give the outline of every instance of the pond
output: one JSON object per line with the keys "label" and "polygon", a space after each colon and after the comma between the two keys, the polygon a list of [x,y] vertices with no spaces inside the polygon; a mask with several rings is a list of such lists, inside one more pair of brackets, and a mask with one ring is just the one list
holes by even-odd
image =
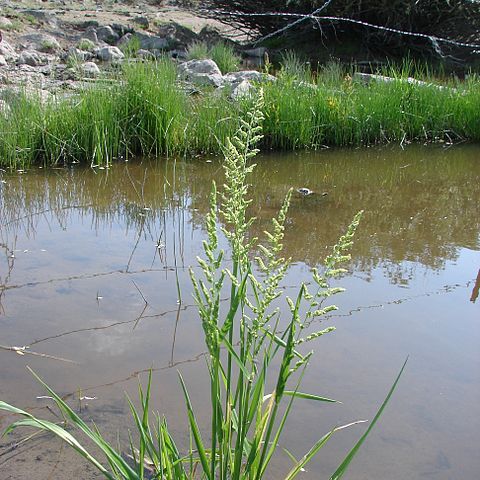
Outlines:
{"label": "pond", "polygon": [[[302,390],[340,400],[343,404],[319,404],[303,401],[294,409],[281,445],[301,457],[319,437],[335,425],[361,419],[372,419],[408,355],[407,368],[391,401],[345,478],[356,479],[474,479],[480,470],[480,298],[476,298],[475,280],[480,273],[480,147],[467,145],[454,147],[428,146],[389,147],[258,156],[251,188],[251,214],[258,218],[252,232],[261,237],[290,187],[307,187],[316,192],[310,196],[294,195],[286,228],[285,254],[293,259],[284,286],[287,293],[310,278],[310,268],[318,266],[358,210],[365,211],[354,245],[348,273],[336,283],[348,290],[334,299],[340,310],[321,322],[324,326],[335,325],[338,330],[319,339]],[[167,416],[172,432],[180,443],[187,441],[185,409],[176,371],[182,371],[202,426],[206,428],[209,399],[202,330],[193,301],[188,268],[196,265],[196,256],[201,254],[211,180],[223,181],[220,159],[197,159],[126,162],[101,171],[78,166],[1,175],[0,198],[0,399],[48,417],[51,404],[41,387],[24,368],[28,365],[113,441],[118,437],[126,447],[131,420],[125,394],[136,399],[139,374],[143,381],[149,369],[153,369],[154,408]],[[20,432],[0,442],[0,479],[96,478],[96,473],[57,441],[38,436],[13,448],[28,432]],[[327,478],[366,428],[361,425],[339,433],[302,474],[303,479]],[[279,478],[290,466],[288,456],[278,455],[269,478]],[[0,413],[0,429],[12,419]],[[19,352],[10,347],[29,347]]]}

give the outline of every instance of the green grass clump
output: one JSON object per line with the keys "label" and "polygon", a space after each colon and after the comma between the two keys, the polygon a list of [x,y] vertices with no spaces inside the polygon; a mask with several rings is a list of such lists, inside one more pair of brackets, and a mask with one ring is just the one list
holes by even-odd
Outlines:
{"label": "green grass clump", "polygon": [[224,74],[231,72],[237,71],[239,67],[241,59],[235,52],[232,46],[222,42],[218,42],[213,45],[210,50],[211,57],[219,67],[220,71]]}
{"label": "green grass clump", "polygon": [[[210,388],[210,427],[207,432],[201,432],[187,385],[179,373],[179,381],[183,392],[190,443],[183,451],[176,445],[165,419],[157,415],[152,423],[150,419],[151,374],[146,390],[139,389],[141,409],[137,410],[129,400],[139,439],[136,448],[130,435],[130,463],[126,459],[125,452],[107,442],[95,427],[91,429],[68,404],[37,377],[59,408],[65,421],[70,423],[76,430],[39,418],[0,400],[0,409],[24,417],[8,427],[7,432],[26,426],[53,433],[91,463],[109,480],[141,480],[148,478],[171,480],[261,480],[271,475],[269,468],[274,456],[284,450],[294,463],[283,479],[293,480],[337,432],[360,422],[334,427],[324,435],[298,460],[284,448],[280,448],[280,440],[294,403],[305,401],[336,403],[333,399],[301,391],[301,381],[314,353],[308,348],[310,344],[334,330],[332,326],[312,331],[311,324],[337,308],[326,301],[344,289],[332,286],[332,280],[345,271],[341,266],[351,258],[348,253],[362,213],[357,214],[324,263],[323,272],[314,268],[309,286],[302,281],[294,297],[284,297],[282,285],[289,267],[289,260],[282,257],[285,226],[292,190],[287,192],[284,202],[261,244],[249,234],[254,220],[246,214],[251,201],[248,196],[249,178],[255,166],[251,161],[258,151],[255,147],[262,138],[263,96],[261,91],[252,108],[247,111],[236,134],[223,145],[225,183],[221,192],[212,184],[209,212],[206,217],[207,238],[203,243],[204,257],[199,259],[200,275],[190,272],[195,299],[207,349],[207,376]],[[383,411],[399,380],[403,368],[377,414],[364,434],[332,475],[331,480],[339,480]],[[107,457],[104,463],[82,446],[77,437],[82,432]],[[278,304],[282,299],[285,304],[286,320],[281,322]],[[219,308],[224,292],[229,292],[227,310]],[[227,241],[228,253],[220,248],[220,234]]]}
{"label": "green grass clump", "polygon": [[77,45],[77,48],[83,51],[92,52],[93,52],[96,47],[95,43],[89,39],[85,38],[81,38]]}
{"label": "green grass clump", "polygon": [[[75,96],[65,100],[43,103],[40,97],[30,94],[11,104],[11,98],[5,96],[4,101],[13,108],[4,108],[0,114],[0,167],[23,168],[35,162],[54,164],[76,161],[94,164],[106,164],[120,157],[139,155],[165,155],[195,153],[219,153],[225,140],[235,132],[246,113],[250,102],[248,98],[234,101],[229,98],[227,89],[220,91],[206,89],[199,95],[188,95],[177,83],[176,66],[169,58],[146,63],[127,62],[109,78],[102,77]],[[332,64],[313,74],[295,56],[289,56],[278,73],[277,81],[264,84],[265,112],[263,147],[274,149],[313,149],[325,146],[357,146],[393,142],[480,141],[480,79],[474,75],[464,82],[457,81],[439,82],[424,74],[425,84],[407,82],[408,71],[390,71],[393,80],[388,82],[371,80],[368,86],[355,76]]]}
{"label": "green grass clump", "polygon": [[235,52],[232,46],[222,42],[218,42],[210,47],[206,42],[194,42],[188,47],[187,54],[187,60],[193,60],[212,59],[217,65],[222,73],[224,74],[238,70],[241,59]]}
{"label": "green grass clump", "polygon": [[141,43],[139,38],[137,36],[133,35],[128,39],[128,41],[121,45],[120,48],[127,58],[132,58],[136,57],[138,51],[141,47]]}
{"label": "green grass clump", "polygon": [[201,60],[209,58],[209,48],[206,42],[195,41],[188,46],[187,51],[187,60]]}

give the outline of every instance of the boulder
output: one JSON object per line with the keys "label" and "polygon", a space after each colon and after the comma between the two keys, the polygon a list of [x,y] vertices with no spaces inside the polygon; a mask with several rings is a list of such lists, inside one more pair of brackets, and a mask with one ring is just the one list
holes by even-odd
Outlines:
{"label": "boulder", "polygon": [[201,74],[217,75],[221,75],[221,71],[217,65],[213,60],[209,59],[202,60],[191,60],[183,63],[178,66],[178,70],[181,75],[185,76]]}
{"label": "boulder", "polygon": [[3,40],[0,44],[0,54],[4,57],[6,61],[15,61],[18,57],[14,49],[7,41]]}
{"label": "boulder", "polygon": [[133,34],[131,33],[126,33],[121,37],[117,43],[118,48],[119,47],[127,45],[131,40],[133,38]]}
{"label": "boulder", "polygon": [[95,77],[101,74],[99,67],[93,62],[85,62],[80,67],[82,72],[84,76],[89,77]]}
{"label": "boulder", "polygon": [[255,87],[247,80],[242,80],[239,84],[234,87],[230,95],[230,97],[234,100],[238,100],[251,97],[255,90]]}
{"label": "boulder", "polygon": [[138,16],[133,19],[133,22],[141,28],[145,29],[149,29],[150,24],[148,18],[144,16]]}
{"label": "boulder", "polygon": [[118,48],[114,46],[106,46],[108,47],[103,47],[96,50],[95,49],[95,53],[98,59],[102,61],[119,61],[124,59],[124,55],[122,51]]}
{"label": "boulder", "polygon": [[111,26],[114,31],[121,37],[128,33],[133,33],[134,29],[128,26],[122,24],[116,23],[112,23]]}
{"label": "boulder", "polygon": [[446,90],[456,91],[456,89],[449,87],[444,86],[426,82],[412,78],[413,77],[403,78],[397,78],[374,74],[363,73],[359,72],[355,72],[353,75],[353,79],[363,83],[367,85],[373,81],[384,83],[398,82],[405,83],[421,86],[432,87],[439,90]]}
{"label": "boulder", "polygon": [[35,67],[42,65],[46,63],[45,59],[36,51],[30,50],[24,50],[19,56],[17,62],[18,65],[23,65],[23,64]]}
{"label": "boulder", "polygon": [[45,53],[53,53],[57,52],[61,50],[61,46],[57,39],[53,36],[48,34],[42,33],[33,33],[35,34],[22,35],[19,39],[22,44],[27,45],[27,49],[34,50]]}
{"label": "boulder", "polygon": [[111,45],[115,45],[120,38],[120,36],[112,27],[108,26],[103,26],[96,29],[96,35],[99,41],[103,41]]}
{"label": "boulder", "polygon": [[24,9],[21,13],[28,15],[32,17],[39,22],[50,26],[54,28],[58,26],[58,22],[55,13],[51,11],[31,9]]}
{"label": "boulder", "polygon": [[200,74],[195,74],[188,77],[187,80],[195,85],[202,86],[211,86],[217,88],[221,88],[224,84],[224,80],[222,74],[208,74],[198,73]]}
{"label": "boulder", "polygon": [[87,39],[96,44],[98,43],[97,31],[95,27],[91,26],[87,28],[83,34],[83,38]]}
{"label": "boulder", "polygon": [[224,78],[220,70],[214,61],[209,59],[203,60],[193,60],[183,63],[178,66],[178,70],[180,77],[196,85],[205,86],[212,86],[216,88],[222,87],[224,84]]}
{"label": "boulder", "polygon": [[0,66],[6,66],[7,64],[7,62],[4,56],[2,55],[0,55]]}
{"label": "boulder", "polygon": [[158,28],[158,32],[159,36],[166,38],[168,42],[170,48],[177,48],[186,49],[188,45],[199,41],[199,36],[195,32],[190,29],[175,22],[169,22],[169,23],[160,25]]}
{"label": "boulder", "polygon": [[139,45],[141,49],[148,50],[162,50],[168,48],[168,41],[166,38],[148,34],[144,33],[137,32],[133,35],[139,40]]}

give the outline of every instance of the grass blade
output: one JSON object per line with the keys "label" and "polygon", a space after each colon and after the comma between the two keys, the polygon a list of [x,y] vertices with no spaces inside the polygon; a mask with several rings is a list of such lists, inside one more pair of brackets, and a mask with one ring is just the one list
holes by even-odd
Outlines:
{"label": "grass blade", "polygon": [[407,357],[396,379],[389,392],[377,413],[366,431],[348,454],[340,465],[334,473],[330,478],[330,480],[338,480],[343,476],[354,457],[365,440],[368,435],[371,431],[379,418],[390,399],[397,385],[407,363],[409,357]]}

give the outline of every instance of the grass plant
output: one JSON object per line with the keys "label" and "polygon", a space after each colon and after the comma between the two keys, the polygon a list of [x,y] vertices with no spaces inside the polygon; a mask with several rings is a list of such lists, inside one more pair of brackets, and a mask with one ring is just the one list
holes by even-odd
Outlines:
{"label": "grass plant", "polygon": [[217,42],[210,47],[206,42],[194,42],[188,47],[187,54],[188,60],[193,60],[212,59],[217,65],[222,73],[224,74],[238,70],[241,59],[235,52],[232,46],[223,42]]}
{"label": "grass plant", "polygon": [[[221,194],[213,182],[210,197],[210,210],[206,217],[207,239],[203,242],[204,258],[199,258],[200,276],[190,272],[196,302],[208,352],[207,365],[211,399],[209,435],[200,430],[188,387],[179,373],[179,379],[183,393],[191,441],[185,453],[178,447],[169,432],[166,420],[158,415],[150,421],[151,375],[145,390],[139,388],[140,410],[129,400],[139,439],[136,448],[131,438],[129,460],[124,453],[107,442],[96,428],[90,428],[72,408],[34,374],[47,390],[67,422],[92,441],[106,457],[106,462],[102,462],[85,448],[67,426],[40,419],[25,411],[0,401],[0,409],[24,417],[8,427],[7,432],[26,426],[50,432],[63,440],[98,469],[105,478],[135,480],[149,478],[172,480],[202,479],[215,480],[260,480],[266,477],[294,402],[301,401],[336,402],[329,398],[301,391],[301,382],[313,354],[309,349],[310,344],[335,329],[331,327],[311,331],[311,323],[337,308],[328,299],[344,290],[332,285],[332,280],[344,272],[342,265],[350,259],[348,252],[361,216],[360,211],[325,261],[323,271],[313,269],[311,287],[302,282],[295,296],[282,298],[284,292],[281,287],[289,266],[289,260],[282,257],[282,245],[291,192],[289,191],[263,242],[251,237],[249,231],[254,219],[248,217],[249,196],[248,192],[249,178],[255,166],[252,161],[257,152],[256,146],[261,139],[264,107],[262,92],[253,107],[247,111],[239,129],[223,146],[225,182]],[[320,438],[299,460],[293,459],[293,466],[284,476],[285,480],[292,480],[338,431],[361,422],[335,427]],[[330,478],[336,480],[342,477],[359,448],[383,411],[400,377],[401,371],[387,397],[367,430]],[[228,241],[228,254],[218,247],[220,234]],[[228,306],[224,311],[219,305],[224,292],[229,292]],[[281,310],[278,303],[285,300],[285,308]]]}
{"label": "grass plant", "polygon": [[187,53],[187,60],[198,60],[207,59],[209,55],[209,48],[206,42],[197,41],[192,43],[188,46]]}
{"label": "grass plant", "polygon": [[[23,168],[36,162],[54,164],[78,161],[93,164],[106,164],[120,157],[138,155],[167,155],[197,153],[221,153],[220,145],[237,129],[249,103],[248,98],[232,101],[227,94],[207,89],[197,96],[188,96],[177,84],[175,64],[167,58],[148,63],[126,62],[115,77],[98,80],[71,99],[43,103],[39,97],[29,94],[0,112],[0,167]],[[395,79],[390,82],[372,81],[367,85],[333,64],[321,70],[314,76],[294,57],[289,56],[275,81],[264,85],[265,112],[263,147],[271,149],[313,149],[325,146],[358,146],[391,142],[480,141],[480,82],[478,76],[472,76],[465,82],[437,82],[425,73],[426,84],[408,83],[409,68],[389,72]],[[11,101],[4,91],[2,95],[9,106]]]}

